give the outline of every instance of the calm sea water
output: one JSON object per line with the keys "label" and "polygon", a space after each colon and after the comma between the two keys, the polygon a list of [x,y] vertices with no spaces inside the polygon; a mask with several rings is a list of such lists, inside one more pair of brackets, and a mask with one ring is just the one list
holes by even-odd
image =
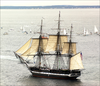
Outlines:
{"label": "calm sea water", "polygon": [[[6,9],[0,11],[1,13],[1,19],[0,26],[4,28],[2,29],[1,30],[1,36],[0,34],[1,44],[0,48],[1,52],[1,56],[0,63],[1,67],[0,76],[1,86],[46,86],[91,86],[99,86],[100,84],[99,80],[100,78],[100,54],[99,56],[100,51],[99,50],[100,46],[99,43],[100,45],[99,39],[100,41],[100,36],[95,34],[89,35],[90,36],[77,35],[77,33],[83,33],[84,26],[88,31],[93,33],[94,29],[94,25],[96,25],[97,28],[100,29],[99,20],[99,15],[100,17],[99,11],[100,9],[28,9],[22,10],[24,9],[9,10],[11,9],[7,10]],[[51,30],[51,28],[57,28],[57,23],[59,11],[61,12],[61,28],[65,28],[68,32],[68,28],[69,30],[72,23],[73,25],[73,34],[76,36],[73,36],[73,41],[79,42],[77,44],[77,52],[78,52],[82,51],[83,57],[83,64],[85,69],[82,71],[82,75],[76,80],[64,80],[48,79],[32,77],[31,73],[30,73],[24,65],[20,64],[20,63],[16,58],[13,53],[13,51],[15,51],[25,43],[31,37],[38,37],[38,34],[35,34],[29,33],[30,29],[34,32],[35,32],[39,31],[41,22],[41,19],[43,19],[43,32],[51,34],[51,33],[54,34],[58,32],[55,30]],[[29,34],[25,34],[19,29],[23,26],[25,29]],[[6,31],[8,34],[9,35],[3,35]]]}

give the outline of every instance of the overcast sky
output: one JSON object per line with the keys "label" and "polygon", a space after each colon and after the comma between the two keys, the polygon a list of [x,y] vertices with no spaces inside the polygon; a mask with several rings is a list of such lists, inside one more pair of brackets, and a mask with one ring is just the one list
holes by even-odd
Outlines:
{"label": "overcast sky", "polygon": [[98,0],[0,0],[1,4],[0,2],[1,6],[41,6],[54,5],[100,5],[100,1]]}

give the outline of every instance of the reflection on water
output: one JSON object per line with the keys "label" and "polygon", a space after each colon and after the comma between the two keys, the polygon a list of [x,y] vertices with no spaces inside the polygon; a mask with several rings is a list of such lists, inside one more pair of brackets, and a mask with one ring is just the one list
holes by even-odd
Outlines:
{"label": "reflection on water", "polygon": [[[23,83],[23,85],[27,85],[27,84],[29,85],[32,86],[32,85],[37,85],[37,86],[80,86],[83,83],[80,81],[80,79],[76,79],[76,80],[59,80],[59,79],[46,79],[46,78],[38,78],[38,77],[34,77],[31,75],[28,78],[24,77],[22,78],[21,83]],[[28,83],[29,83],[29,84]]]}

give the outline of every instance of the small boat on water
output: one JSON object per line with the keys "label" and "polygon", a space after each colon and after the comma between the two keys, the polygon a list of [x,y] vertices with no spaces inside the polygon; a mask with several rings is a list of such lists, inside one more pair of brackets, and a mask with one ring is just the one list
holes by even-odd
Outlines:
{"label": "small boat on water", "polygon": [[85,26],[84,29],[83,35],[85,36],[88,36],[89,34],[88,30],[85,29]]}
{"label": "small boat on water", "polygon": [[8,35],[8,32],[4,32],[6,33],[3,33],[3,35]]}
{"label": "small boat on water", "polygon": [[96,26],[94,24],[94,33],[96,34],[100,33],[99,32]]}
{"label": "small boat on water", "polygon": [[30,28],[30,33],[32,33],[32,30]]}
{"label": "small boat on water", "polygon": [[[66,34],[61,35],[60,30],[61,32],[60,23],[60,13],[59,11],[58,26],[58,30],[57,34],[49,34],[48,37],[43,37],[42,28],[42,24],[43,20],[41,20],[41,23],[40,34],[39,38],[31,38],[19,49],[15,52],[14,53],[17,58],[20,59],[21,63],[27,64],[26,65],[28,69],[32,74],[35,77],[49,78],[60,79],[75,79],[81,75],[81,72],[84,68],[82,62],[81,56],[82,56],[81,52],[76,53],[76,42],[72,42],[72,30],[73,26],[71,24],[70,36],[66,35]],[[68,38],[69,36],[69,40],[68,42]],[[29,63],[33,62],[32,63],[32,64]]]}
{"label": "small boat on water", "polygon": [[3,27],[0,28],[3,29]]}

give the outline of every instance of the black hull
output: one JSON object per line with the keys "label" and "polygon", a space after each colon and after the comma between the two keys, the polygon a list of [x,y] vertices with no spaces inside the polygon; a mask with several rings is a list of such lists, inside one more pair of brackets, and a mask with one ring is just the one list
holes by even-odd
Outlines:
{"label": "black hull", "polygon": [[60,79],[75,79],[81,75],[79,73],[71,74],[59,74],[55,73],[43,72],[31,71],[31,72],[34,77],[47,78]]}
{"label": "black hull", "polygon": [[30,67],[28,66],[26,61],[23,61],[25,60],[21,58],[23,57],[21,57],[17,54],[15,52],[16,57],[20,59],[21,59],[21,62],[26,64],[27,67],[34,77],[47,78],[60,79],[75,79],[81,75],[81,71],[79,70],[63,70],[59,69],[59,70],[54,69],[50,69],[42,67],[40,69],[35,67]]}

